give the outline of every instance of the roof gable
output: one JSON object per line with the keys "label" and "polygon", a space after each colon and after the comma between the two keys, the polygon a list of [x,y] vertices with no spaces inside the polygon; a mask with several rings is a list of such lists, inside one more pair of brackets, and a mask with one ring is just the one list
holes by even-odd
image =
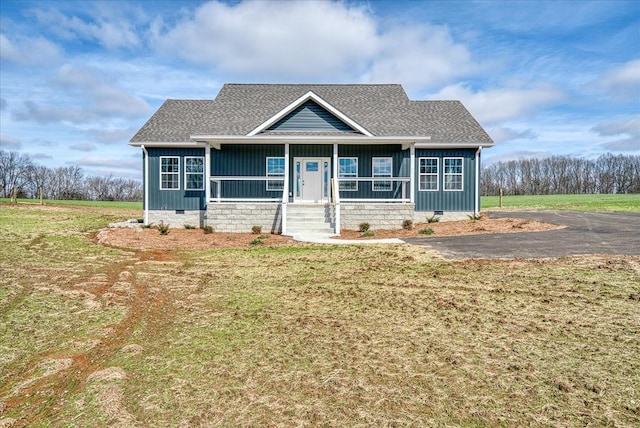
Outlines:
{"label": "roof gable", "polygon": [[265,132],[309,131],[312,132],[337,132],[360,133],[334,115],[312,100],[308,100],[268,128]]}
{"label": "roof gable", "polygon": [[[300,97],[252,130],[246,136],[252,136],[265,131],[271,130],[275,127],[282,128],[278,130],[287,130],[283,128],[285,119],[288,124],[294,126],[302,126],[302,129],[289,129],[289,130],[318,131],[354,131],[369,136],[373,135],[370,132],[316,94],[312,91],[309,91]],[[313,125],[321,129],[312,129]]]}

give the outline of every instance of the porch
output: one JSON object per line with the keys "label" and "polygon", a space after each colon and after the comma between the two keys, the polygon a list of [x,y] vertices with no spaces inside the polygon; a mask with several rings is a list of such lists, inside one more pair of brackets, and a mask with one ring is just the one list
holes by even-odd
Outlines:
{"label": "porch", "polygon": [[[209,159],[204,162],[214,171],[207,170],[207,223],[220,231],[245,231],[258,224],[266,231],[290,235],[305,230],[323,229],[327,233],[339,235],[341,228],[357,228],[359,224],[366,221],[376,228],[398,227],[404,219],[412,219],[415,207],[413,199],[414,156],[415,152],[413,145],[385,144],[366,146],[351,144],[285,144],[262,145],[220,145],[207,150]],[[258,171],[263,174],[249,174]]]}

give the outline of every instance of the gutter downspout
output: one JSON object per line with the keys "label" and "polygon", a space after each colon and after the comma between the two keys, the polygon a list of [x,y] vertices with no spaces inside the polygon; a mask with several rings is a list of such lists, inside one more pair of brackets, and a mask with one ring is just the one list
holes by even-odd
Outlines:
{"label": "gutter downspout", "polygon": [[145,170],[144,179],[144,225],[149,225],[149,167],[148,152],[143,144],[141,148],[144,154],[144,172]]}
{"label": "gutter downspout", "polygon": [[480,194],[480,172],[479,168],[480,166],[479,157],[483,146],[478,146],[475,155],[475,193],[474,214],[478,217],[480,214],[479,208]]}

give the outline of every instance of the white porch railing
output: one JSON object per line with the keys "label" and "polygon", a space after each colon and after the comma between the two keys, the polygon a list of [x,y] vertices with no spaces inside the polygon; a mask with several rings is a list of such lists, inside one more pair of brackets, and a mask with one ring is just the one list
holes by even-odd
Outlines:
{"label": "white porch railing", "polygon": [[266,181],[278,181],[283,183],[283,190],[271,190],[274,192],[280,192],[284,193],[286,186],[284,186],[284,177],[262,176],[212,176],[210,179],[210,184],[213,188],[212,189],[210,202],[282,202],[285,196],[257,198],[247,197],[235,198],[221,197],[221,191],[222,183],[226,181],[227,182],[241,181],[245,182],[254,181],[260,181],[265,182],[265,192],[266,190]]}
{"label": "white porch railing", "polygon": [[[376,202],[399,203],[408,203],[412,201],[409,194],[410,190],[407,185],[411,181],[410,177],[388,177],[383,178],[377,177],[352,177],[347,178],[336,178],[337,183],[336,188],[340,194],[340,202]],[[394,193],[400,192],[398,197],[388,198],[362,198],[354,197],[350,198],[344,196],[346,195],[360,191],[360,189],[356,190],[340,190],[339,183],[348,183],[346,182],[371,183],[371,189],[367,192],[383,194]],[[373,190],[376,184],[383,186],[388,186],[388,189]],[[394,183],[399,183],[399,185],[394,185]]]}

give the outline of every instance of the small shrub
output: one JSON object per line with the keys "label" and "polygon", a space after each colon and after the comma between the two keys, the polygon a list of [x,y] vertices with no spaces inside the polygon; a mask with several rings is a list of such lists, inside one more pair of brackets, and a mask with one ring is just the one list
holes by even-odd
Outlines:
{"label": "small shrub", "polygon": [[151,223],[147,224],[143,224],[142,227],[142,228],[149,229],[153,228],[155,226]]}
{"label": "small shrub", "polygon": [[169,234],[169,225],[161,221],[156,227],[160,233],[161,235],[165,235]]}
{"label": "small shrub", "polygon": [[360,236],[360,238],[368,237],[372,237],[374,236],[374,232],[373,232],[369,230],[363,232]]}
{"label": "small shrub", "polygon": [[251,247],[252,246],[258,246],[263,245],[263,243],[261,239],[259,238],[257,238],[250,242]]}
{"label": "small shrub", "polygon": [[184,224],[184,228],[190,230],[195,229],[195,226],[188,224]]}
{"label": "small shrub", "polygon": [[214,230],[212,226],[210,225],[205,225],[207,226],[203,226],[202,229],[204,233],[205,234],[209,234],[213,233]]}
{"label": "small shrub", "polygon": [[413,227],[413,221],[410,219],[404,219],[402,223],[402,228],[406,230],[411,230]]}
{"label": "small shrub", "polygon": [[435,215],[434,215],[430,217],[427,217],[427,223],[438,223],[440,219],[440,217],[438,217]]}
{"label": "small shrub", "polygon": [[268,239],[269,237],[269,235],[265,235],[263,234],[257,237],[259,238],[256,239],[262,239],[260,240]]}
{"label": "small shrub", "polygon": [[433,229],[429,228],[423,228],[418,231],[419,234],[428,235],[430,235],[434,233]]}
{"label": "small shrub", "polygon": [[370,228],[370,224],[366,222],[364,222],[359,224],[359,231],[361,232],[365,232],[369,231]]}
{"label": "small shrub", "polygon": [[468,215],[467,215],[470,220],[475,221],[477,220],[481,220],[483,216],[480,214],[474,214],[476,213]]}
{"label": "small shrub", "polygon": [[255,234],[260,235],[262,232],[262,227],[258,225],[254,225],[251,230],[253,234]]}

